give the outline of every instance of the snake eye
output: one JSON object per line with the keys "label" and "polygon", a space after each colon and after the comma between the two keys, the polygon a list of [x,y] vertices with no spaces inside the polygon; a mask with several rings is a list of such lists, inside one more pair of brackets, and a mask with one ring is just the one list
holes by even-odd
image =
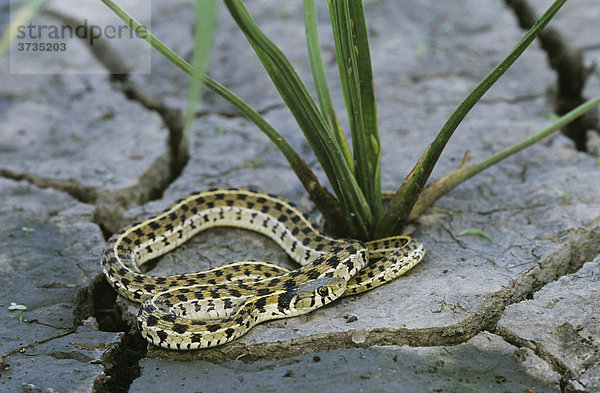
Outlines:
{"label": "snake eye", "polygon": [[327,296],[329,291],[327,287],[325,286],[319,286],[317,289],[317,293],[321,296],[323,297]]}

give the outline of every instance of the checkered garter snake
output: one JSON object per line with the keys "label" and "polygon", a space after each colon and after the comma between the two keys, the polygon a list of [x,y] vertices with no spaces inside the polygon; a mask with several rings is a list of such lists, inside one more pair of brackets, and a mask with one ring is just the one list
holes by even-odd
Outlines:
{"label": "checkered garter snake", "polygon": [[[224,344],[241,336],[253,326],[264,321],[305,314],[344,296],[359,293],[376,287],[401,275],[420,262],[425,252],[422,244],[405,235],[363,243],[358,241],[333,239],[322,233],[299,211],[292,204],[271,195],[238,189],[214,189],[189,195],[161,213],[118,231],[107,241],[101,260],[102,269],[110,284],[121,294],[133,301],[142,303],[138,316],[138,329],[149,342],[166,348],[182,350],[211,347]],[[275,241],[300,267],[292,271],[274,264],[258,261],[239,261],[200,272],[163,276],[153,276],[141,273],[139,266],[174,249],[199,232],[215,226],[239,227],[263,234]]]}

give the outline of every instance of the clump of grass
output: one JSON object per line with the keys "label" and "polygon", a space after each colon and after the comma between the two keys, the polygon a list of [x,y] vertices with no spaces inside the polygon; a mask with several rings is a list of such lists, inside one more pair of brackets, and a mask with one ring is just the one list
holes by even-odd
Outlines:
{"label": "clump of grass", "polygon": [[[486,92],[510,67],[560,9],[567,0],[555,0],[539,20],[523,37],[497,66],[482,80],[449,117],[439,133],[404,179],[384,210],[380,180],[380,160],[381,154],[367,29],[362,0],[328,0],[339,73],[349,121],[350,142],[346,137],[332,104],[318,37],[315,0],[303,0],[308,53],[318,100],[314,100],[292,65],[282,51],[263,33],[240,0],[224,0],[225,6],[253,48],[306,138],[327,176],[332,192],[320,184],[316,176],[300,156],[268,122],[240,98],[204,73],[210,48],[207,42],[210,33],[197,34],[193,66],[186,62],[144,28],[112,0],[101,0],[161,53],[192,77],[189,103],[186,113],[186,131],[191,127],[192,111],[199,98],[199,85],[203,84],[224,98],[249,119],[277,145],[334,232],[338,234],[367,240],[400,233],[407,222],[417,217],[443,195],[469,178],[509,156],[541,140],[600,103],[600,96],[588,101],[563,116],[545,115],[554,124],[506,149],[492,155],[478,164],[461,167],[425,187],[430,175],[450,137],[467,114]],[[197,13],[196,26],[214,26],[216,0],[196,1]],[[443,26],[444,33],[453,33],[452,26]],[[425,49],[417,44],[417,53]]]}

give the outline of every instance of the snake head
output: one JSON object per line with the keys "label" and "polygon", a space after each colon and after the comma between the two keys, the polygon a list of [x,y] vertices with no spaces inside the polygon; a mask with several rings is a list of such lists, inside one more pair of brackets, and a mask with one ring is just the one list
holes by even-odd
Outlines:
{"label": "snake head", "polygon": [[296,311],[303,313],[308,312],[323,306],[331,302],[341,296],[345,292],[346,286],[346,280],[336,277],[323,277],[298,286],[294,300],[292,302]]}

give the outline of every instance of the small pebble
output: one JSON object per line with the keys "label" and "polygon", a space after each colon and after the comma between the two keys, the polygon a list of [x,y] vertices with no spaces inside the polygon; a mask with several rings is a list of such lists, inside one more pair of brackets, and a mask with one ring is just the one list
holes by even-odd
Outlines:
{"label": "small pebble", "polygon": [[358,320],[358,317],[355,315],[348,315],[343,318],[345,318],[347,323],[351,323],[354,322]]}

